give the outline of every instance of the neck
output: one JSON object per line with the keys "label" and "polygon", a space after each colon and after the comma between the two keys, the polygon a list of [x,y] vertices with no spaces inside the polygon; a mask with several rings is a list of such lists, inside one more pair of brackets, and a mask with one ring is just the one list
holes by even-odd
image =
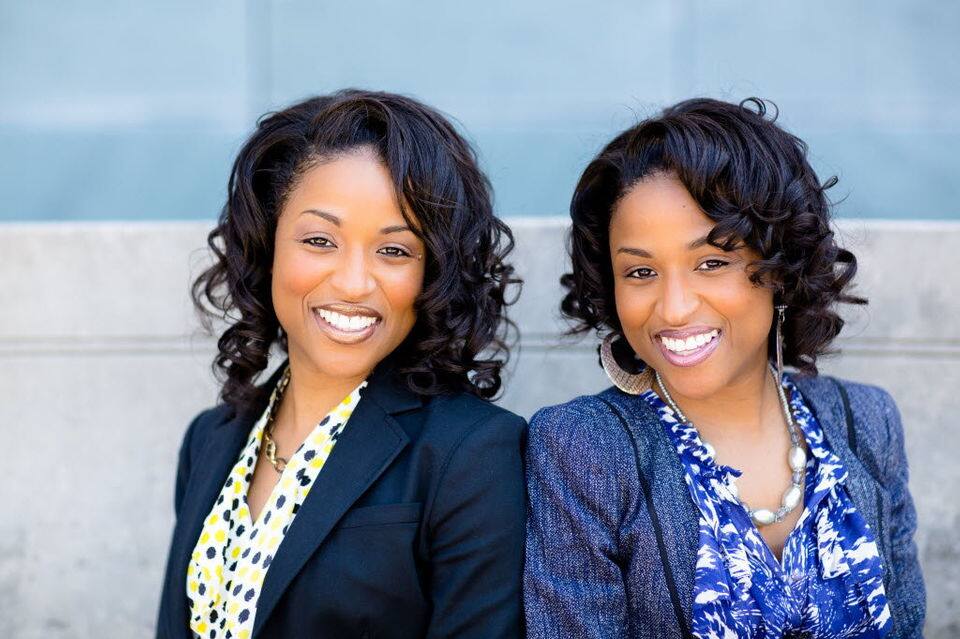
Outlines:
{"label": "neck", "polygon": [[297,440],[303,439],[311,432],[318,422],[334,408],[368,376],[333,377],[319,370],[307,361],[291,352],[289,363],[291,377],[277,415],[277,428],[287,428]]}
{"label": "neck", "polygon": [[663,382],[674,401],[689,420],[694,423],[700,433],[710,440],[712,434],[752,436],[762,432],[769,421],[781,412],[779,398],[766,360],[762,364],[751,368],[708,397],[690,397],[677,392],[664,378]]}

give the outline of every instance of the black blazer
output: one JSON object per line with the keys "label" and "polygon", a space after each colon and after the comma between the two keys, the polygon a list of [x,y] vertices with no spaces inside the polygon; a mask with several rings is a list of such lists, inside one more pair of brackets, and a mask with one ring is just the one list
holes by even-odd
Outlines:
{"label": "black blazer", "polygon": [[[266,575],[257,606],[253,638],[450,637],[518,637],[522,635],[521,589],[525,507],[524,482],[521,455],[525,425],[524,419],[469,394],[422,397],[407,390],[388,370],[378,370],[370,379],[364,395],[286,535]],[[185,589],[188,561],[210,509],[266,403],[266,397],[257,407],[237,415],[224,404],[199,414],[189,426],[180,451],[175,494],[176,521],[161,598],[156,637],[189,639],[189,604]],[[265,386],[272,387],[280,374],[276,372]]]}

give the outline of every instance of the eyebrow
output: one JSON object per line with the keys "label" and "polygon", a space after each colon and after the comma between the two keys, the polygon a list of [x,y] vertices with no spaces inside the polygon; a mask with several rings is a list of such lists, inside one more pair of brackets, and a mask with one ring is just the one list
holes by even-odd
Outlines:
{"label": "eyebrow", "polygon": [[318,216],[330,222],[339,228],[341,226],[341,222],[340,218],[328,212],[316,209],[307,209],[302,212],[301,215],[306,214],[310,214]]}
{"label": "eyebrow", "polygon": [[[650,259],[654,256],[651,253],[641,248],[621,247],[616,253],[622,253]],[[694,250],[708,244],[709,233],[688,243],[687,248],[689,250]]]}
{"label": "eyebrow", "polygon": [[409,226],[405,225],[397,225],[393,226],[389,226],[382,229],[380,231],[381,234],[388,234],[400,232],[413,232]]}
{"label": "eyebrow", "polygon": [[[300,214],[310,214],[318,216],[330,222],[336,226],[341,227],[341,219],[331,213],[322,210],[314,209],[307,209]],[[380,234],[389,234],[401,232],[413,232],[411,228],[408,225],[405,224],[401,225],[394,225],[385,227],[380,230]]]}

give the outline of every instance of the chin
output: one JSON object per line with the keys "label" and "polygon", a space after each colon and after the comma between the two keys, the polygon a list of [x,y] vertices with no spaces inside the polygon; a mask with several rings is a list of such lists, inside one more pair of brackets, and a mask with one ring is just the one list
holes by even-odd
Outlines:
{"label": "chin", "polygon": [[313,345],[308,349],[300,350],[300,361],[324,377],[332,379],[346,379],[366,377],[379,362],[375,353],[370,352],[371,349],[345,347],[336,344]]}
{"label": "chin", "polygon": [[723,387],[726,382],[725,376],[720,375],[706,368],[699,370],[695,367],[684,369],[665,364],[660,370],[660,374],[669,390],[684,397],[692,399],[705,399],[710,397]]}
{"label": "chin", "polygon": [[374,353],[346,353],[333,355],[328,351],[319,353],[314,360],[318,369],[322,371],[331,378],[348,378],[367,377],[381,360]]}

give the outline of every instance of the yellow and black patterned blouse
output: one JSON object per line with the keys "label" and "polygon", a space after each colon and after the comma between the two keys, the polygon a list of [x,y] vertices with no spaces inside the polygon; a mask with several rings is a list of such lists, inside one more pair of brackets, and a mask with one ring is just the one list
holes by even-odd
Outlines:
{"label": "yellow and black patterned blouse", "polygon": [[204,639],[249,639],[253,626],[257,602],[266,573],[288,529],[351,415],[367,383],[363,382],[318,423],[288,462],[256,522],[251,521],[246,497],[262,441],[264,428],[276,398],[277,392],[254,428],[204,524],[190,561],[187,574],[187,594],[190,601],[190,625],[195,636]]}

